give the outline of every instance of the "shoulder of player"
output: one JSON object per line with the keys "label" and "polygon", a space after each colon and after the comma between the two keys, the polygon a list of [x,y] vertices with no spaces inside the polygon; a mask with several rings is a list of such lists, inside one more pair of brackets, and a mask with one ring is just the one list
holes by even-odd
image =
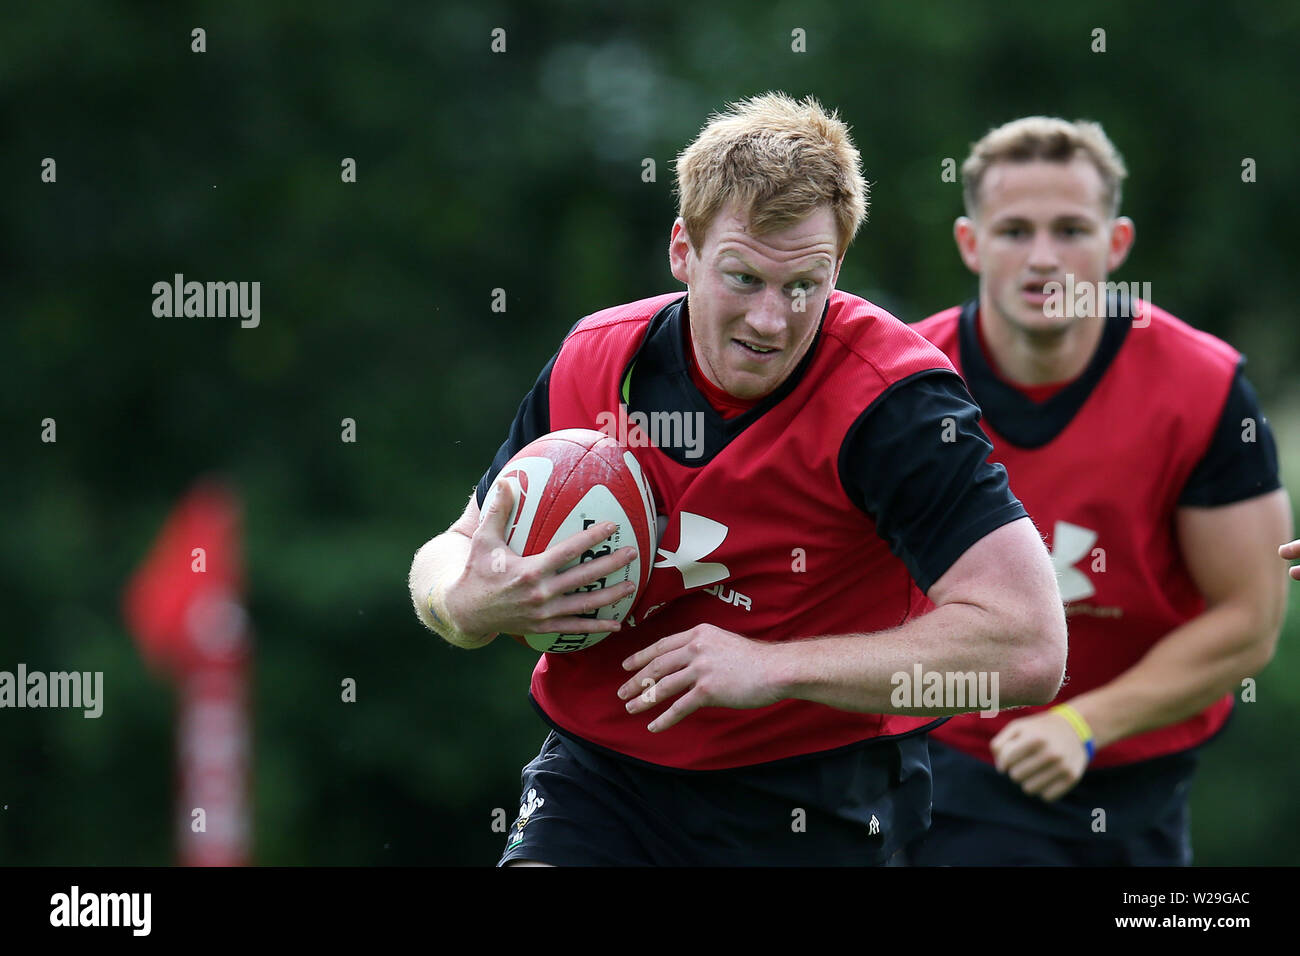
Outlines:
{"label": "shoulder of player", "polygon": [[932,341],[955,332],[963,309],[960,304],[943,310],[917,322],[910,324],[910,328]]}
{"label": "shoulder of player", "polygon": [[605,331],[618,326],[647,322],[666,306],[684,297],[685,292],[673,292],[659,295],[628,303],[607,308],[583,317],[570,330],[566,337],[566,341],[580,335]]}
{"label": "shoulder of player", "polygon": [[947,356],[913,325],[906,324],[886,310],[862,298],[836,290],[832,295],[822,334],[828,339],[837,342],[844,350],[875,370],[884,380],[893,381],[904,375],[928,369],[954,370]]}
{"label": "shoulder of player", "polygon": [[1210,333],[1200,330],[1152,303],[1137,300],[1134,311],[1136,317],[1128,336],[1129,341],[1177,359],[1182,364],[1204,365],[1210,367],[1235,369],[1241,358],[1241,353],[1225,341]]}

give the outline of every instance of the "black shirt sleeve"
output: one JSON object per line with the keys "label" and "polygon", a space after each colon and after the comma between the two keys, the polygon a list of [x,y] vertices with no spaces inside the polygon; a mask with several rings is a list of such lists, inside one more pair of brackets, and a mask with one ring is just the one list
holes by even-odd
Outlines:
{"label": "black shirt sleeve", "polygon": [[558,351],[542,370],[535,384],[521,402],[507,437],[496,454],[490,466],[478,483],[476,494],[478,505],[482,508],[488,491],[497,475],[508,461],[525,446],[550,431],[549,396],[549,378],[558,355]]}
{"label": "black shirt sleeve", "polygon": [[1186,507],[1217,507],[1248,499],[1280,488],[1277,448],[1272,432],[1259,407],[1256,394],[1239,364],[1215,433],[1206,452],[1189,477],[1178,503]]}
{"label": "black shirt sleeve", "polygon": [[994,447],[979,425],[980,411],[961,379],[952,372],[937,370],[920,373],[894,384],[861,415],[848,432],[839,459],[840,479],[852,501],[875,520],[877,531],[906,566],[923,593],[927,591],[971,545],[1000,526],[1027,515],[1023,506],[1010,491],[1005,467],[987,460]]}

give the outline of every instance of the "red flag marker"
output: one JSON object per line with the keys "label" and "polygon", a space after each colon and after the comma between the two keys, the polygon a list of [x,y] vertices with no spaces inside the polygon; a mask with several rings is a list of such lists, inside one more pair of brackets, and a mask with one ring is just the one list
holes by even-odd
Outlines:
{"label": "red flag marker", "polygon": [[235,493],[217,482],[203,481],[176,506],[145,561],[127,586],[124,605],[127,622],[148,665],[176,681],[181,691],[177,718],[179,790],[176,821],[182,865],[219,866],[247,864],[249,857],[249,823],[247,788],[251,741],[247,689],[251,636],[243,603],[240,509]]}

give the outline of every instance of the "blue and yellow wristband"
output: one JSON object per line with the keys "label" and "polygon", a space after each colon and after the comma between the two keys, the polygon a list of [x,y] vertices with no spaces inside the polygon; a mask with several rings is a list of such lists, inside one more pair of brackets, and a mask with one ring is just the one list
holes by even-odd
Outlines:
{"label": "blue and yellow wristband", "polygon": [[1074,729],[1086,751],[1089,762],[1093,759],[1095,752],[1095,744],[1094,735],[1088,723],[1076,709],[1068,704],[1060,704],[1051,708],[1051,712],[1061,715]]}

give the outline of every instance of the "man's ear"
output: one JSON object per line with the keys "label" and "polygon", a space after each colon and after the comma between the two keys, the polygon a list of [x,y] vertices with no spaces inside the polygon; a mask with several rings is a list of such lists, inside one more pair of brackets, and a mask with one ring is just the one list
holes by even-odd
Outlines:
{"label": "man's ear", "polygon": [[683,218],[679,217],[674,221],[671,231],[669,249],[670,271],[675,278],[689,286],[689,274],[688,263],[693,251]]}
{"label": "man's ear", "polygon": [[1129,217],[1117,217],[1111,226],[1107,256],[1107,273],[1113,272],[1118,269],[1126,259],[1135,241],[1135,225]]}
{"label": "man's ear", "polygon": [[975,223],[971,218],[963,216],[956,219],[954,226],[954,236],[958,249],[960,257],[970,271],[979,276],[980,266],[976,236]]}

